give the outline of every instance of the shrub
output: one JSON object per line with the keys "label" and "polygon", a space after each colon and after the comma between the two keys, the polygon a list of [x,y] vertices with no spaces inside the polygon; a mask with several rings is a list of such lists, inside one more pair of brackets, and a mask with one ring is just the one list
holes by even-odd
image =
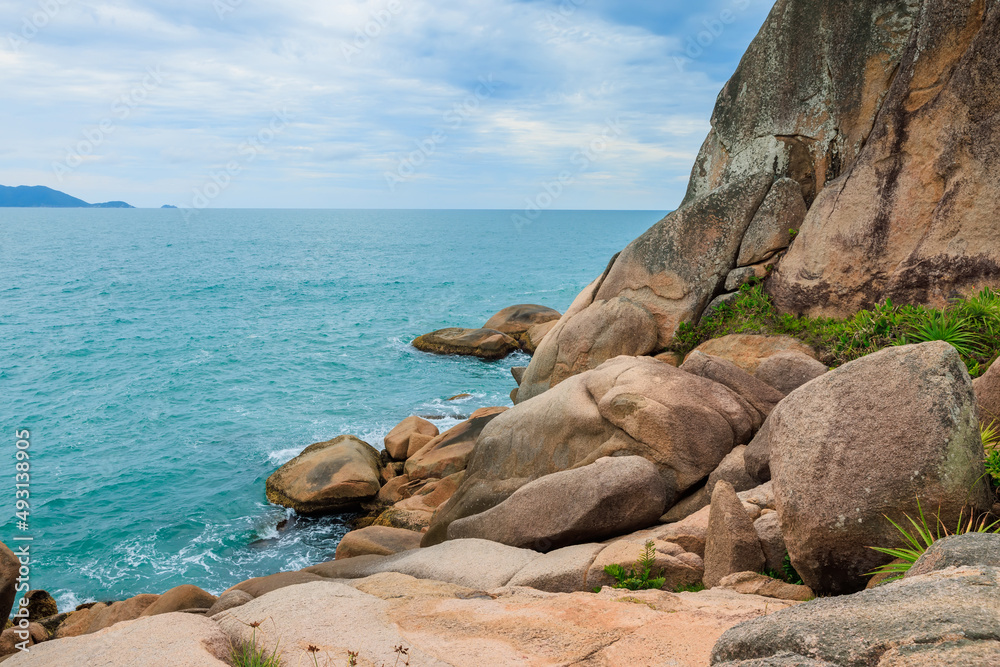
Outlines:
{"label": "shrub", "polygon": [[677,587],[674,592],[678,593],[685,592],[692,592],[694,593],[706,590],[706,586],[701,582],[697,582],[699,583],[682,585]]}
{"label": "shrub", "polygon": [[654,577],[652,573],[652,568],[655,563],[655,543],[651,540],[646,542],[644,550],[632,568],[627,570],[619,564],[607,565],[604,569],[605,573],[614,578],[616,582],[612,587],[633,590],[660,589],[664,584],[666,579],[662,576],[662,571]]}

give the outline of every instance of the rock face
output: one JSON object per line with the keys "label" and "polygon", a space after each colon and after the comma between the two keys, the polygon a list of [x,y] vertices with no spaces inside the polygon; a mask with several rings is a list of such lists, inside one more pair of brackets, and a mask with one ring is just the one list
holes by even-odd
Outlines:
{"label": "rock face", "polygon": [[755,373],[756,378],[768,384],[784,394],[789,394],[797,388],[826,373],[828,369],[824,364],[807,355],[795,350],[790,350],[777,353],[763,360],[758,367]]}
{"label": "rock face", "polygon": [[766,417],[785,396],[781,392],[751,375],[726,359],[715,357],[696,350],[691,353],[680,367],[681,370],[712,380],[729,388],[745,400],[761,414]]}
{"label": "rock face", "polygon": [[558,311],[544,306],[529,304],[522,304],[505,308],[494,315],[483,325],[484,329],[496,330],[517,340],[523,345],[526,341],[529,330],[534,326],[559,320],[561,315]]}
{"label": "rock face", "polygon": [[518,547],[544,552],[575,544],[599,541],[612,536],[624,534],[656,523],[667,501],[667,489],[657,467],[645,458],[633,456],[600,459],[592,464],[542,477],[521,487],[503,502],[485,512],[458,520],[450,524],[447,533],[448,538],[482,538]]}
{"label": "rock face", "polygon": [[6,619],[10,615],[16,596],[17,579],[19,575],[20,562],[15,554],[4,544],[0,542],[0,618]]}
{"label": "rock face", "polygon": [[405,460],[409,455],[410,443],[413,435],[427,436],[431,438],[436,437],[439,433],[438,428],[428,421],[416,416],[409,416],[392,429],[384,438],[384,445],[386,450],[394,460]]}
{"label": "rock face", "polygon": [[902,522],[904,513],[917,517],[917,498],[927,512],[939,512],[944,525],[954,526],[966,502],[983,511],[991,507],[988,491],[982,480],[984,456],[976,418],[975,399],[968,373],[958,353],[947,343],[936,342],[889,348],[842,366],[794,392],[775,409],[761,433],[766,436],[778,515],[793,566],[816,593],[842,593],[863,589],[867,581],[863,574],[890,560],[868,547],[897,547],[900,537],[882,514]]}
{"label": "rock face", "polygon": [[599,369],[571,378],[550,392],[517,406],[493,420],[482,432],[469,463],[466,478],[457,493],[439,510],[423,542],[425,546],[444,541],[450,522],[488,510],[504,501],[517,489],[538,477],[587,465],[605,456],[639,455],[657,464],[668,491],[668,506],[676,496],[706,478],[735,446],[746,442],[755,427],[762,423],[762,415],[728,388],[650,358],[622,357],[603,364]]}
{"label": "rock face", "polygon": [[765,564],[765,558],[752,520],[745,510],[734,489],[728,482],[718,481],[712,494],[704,557],[705,566],[704,583],[709,588],[716,586],[723,578],[735,573],[747,571],[756,572],[762,570]]}
{"label": "rock face", "polygon": [[266,494],[270,502],[292,508],[300,514],[309,515],[329,513],[353,506],[366,499],[374,498],[380,490],[380,475],[381,461],[377,450],[354,436],[344,435],[330,441],[311,445],[269,477],[266,483]]}
{"label": "rock face", "polygon": [[459,424],[433,439],[408,459],[404,468],[405,474],[412,481],[424,480],[430,478],[443,478],[461,471],[465,469],[469,458],[479,436],[488,423],[507,408],[482,408],[473,413],[468,420]]}
{"label": "rock face", "polygon": [[985,565],[1000,569],[1000,534],[989,534],[971,533],[969,534],[947,537],[933,543],[907,572],[904,577],[911,577],[943,570],[950,567],[959,567]]}
{"label": "rock face", "polygon": [[983,376],[974,380],[973,384],[980,415],[980,424],[988,425],[995,421],[1000,425],[1000,363],[994,362]]}
{"label": "rock face", "polygon": [[737,261],[739,267],[748,267],[763,262],[790,245],[793,230],[797,231],[806,217],[807,209],[802,193],[802,188],[798,182],[790,178],[782,178],[775,182],[768,195],[755,215],[742,240]]}
{"label": "rock face", "polygon": [[748,373],[755,374],[760,366],[767,359],[782,352],[796,351],[812,358],[816,358],[816,351],[795,338],[784,336],[771,336],[744,334],[732,334],[723,337],[712,339],[698,346],[689,356],[693,355],[697,352],[724,359],[731,362]]}
{"label": "rock face", "polygon": [[411,344],[421,351],[445,355],[475,356],[487,360],[502,359],[520,347],[517,340],[498,331],[487,329],[446,328],[419,336]]}
{"label": "rock face", "polygon": [[[819,599],[763,618],[749,621],[727,631],[717,643],[712,653],[712,664],[736,667],[778,664],[812,664],[804,660],[811,659],[841,667],[963,665],[994,665],[1000,634],[1000,571],[996,567],[962,567],[905,579],[852,595]],[[769,662],[772,658],[784,654],[799,658],[800,662]],[[963,654],[973,656],[974,660],[951,662]]]}
{"label": "rock face", "polygon": [[745,594],[751,594],[778,599],[802,601],[808,601],[815,597],[812,591],[807,586],[790,584],[753,571],[730,574],[723,578],[716,586]]}
{"label": "rock face", "polygon": [[[997,242],[995,219],[1000,190],[995,174],[1000,162],[1000,128],[996,121],[1000,100],[983,92],[1000,88],[1000,71],[996,67],[1000,37],[1000,10],[995,3],[972,0],[927,0],[909,3],[884,3],[921,10],[895,23],[880,20],[875,24],[888,27],[908,44],[891,85],[872,89],[873,94],[885,96],[866,144],[855,159],[841,159],[844,174],[820,192],[788,254],[782,259],[769,287],[779,308],[789,312],[845,316],[888,297],[897,303],[918,302],[942,306],[952,297],[1000,281],[1000,246]],[[891,68],[877,70],[887,75]]]}

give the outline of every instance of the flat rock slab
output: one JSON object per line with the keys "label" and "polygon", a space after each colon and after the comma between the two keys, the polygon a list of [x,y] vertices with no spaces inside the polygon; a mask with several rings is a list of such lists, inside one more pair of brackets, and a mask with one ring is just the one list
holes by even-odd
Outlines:
{"label": "flat rock slab", "polygon": [[411,344],[421,351],[445,355],[474,356],[488,360],[501,359],[520,348],[517,340],[501,332],[489,329],[475,329],[447,328],[419,336]]}

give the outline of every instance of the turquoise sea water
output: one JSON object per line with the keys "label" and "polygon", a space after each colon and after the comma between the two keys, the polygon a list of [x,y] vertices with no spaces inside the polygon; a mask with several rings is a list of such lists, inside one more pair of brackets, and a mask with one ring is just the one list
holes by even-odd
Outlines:
{"label": "turquoise sea water", "polygon": [[[380,449],[385,432],[411,413],[434,416],[443,430],[478,407],[509,404],[510,367],[528,363],[521,353],[500,362],[426,355],[407,345],[416,335],[445,326],[480,326],[494,311],[516,303],[537,303],[564,310],[580,290],[603,270],[610,257],[663,215],[656,212],[549,212],[520,230],[503,211],[206,211],[185,220],[179,211],[0,209],[0,395],[4,436],[0,441],[0,476],[9,491],[0,490],[1,538],[9,546],[16,534],[34,536],[31,587],[52,591],[63,609],[84,601],[118,599],[190,582],[216,593],[243,579],[330,560],[345,528],[345,517],[301,520],[264,499],[264,479],[308,444],[352,432]],[[14,515],[15,429],[31,430],[31,518],[28,532],[17,531]],[[474,398],[449,403],[444,399],[467,391]]]}

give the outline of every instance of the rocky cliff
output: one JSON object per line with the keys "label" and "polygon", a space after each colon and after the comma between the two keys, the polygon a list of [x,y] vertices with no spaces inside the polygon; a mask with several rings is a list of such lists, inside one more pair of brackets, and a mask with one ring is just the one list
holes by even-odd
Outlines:
{"label": "rocky cliff", "polygon": [[811,0],[779,0],[718,100],[710,132],[697,159],[684,203],[614,258],[603,274],[583,291],[537,351],[518,393],[519,403],[620,354],[647,355],[667,346],[681,323],[697,321],[711,301],[737,288],[742,276],[766,277],[769,292],[783,312],[844,316],[884,300],[935,304],[1000,281],[1000,239],[994,226],[1000,205],[1000,190],[994,177],[998,152],[1000,5],[982,0],[859,0],[844,4]]}

